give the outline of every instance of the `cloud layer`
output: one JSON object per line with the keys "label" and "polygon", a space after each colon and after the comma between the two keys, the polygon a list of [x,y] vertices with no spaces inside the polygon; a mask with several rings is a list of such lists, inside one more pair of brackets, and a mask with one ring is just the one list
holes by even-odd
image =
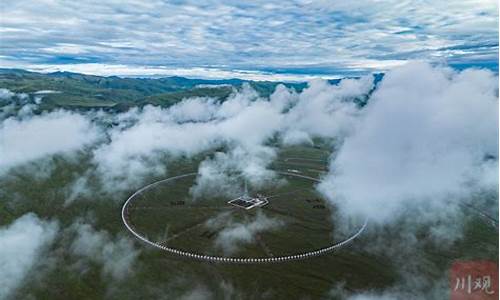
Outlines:
{"label": "cloud layer", "polygon": [[111,278],[115,280],[121,280],[133,273],[133,266],[139,253],[138,251],[134,249],[133,243],[130,239],[123,237],[112,238],[109,233],[103,230],[99,231],[94,229],[92,225],[84,223],[78,222],[72,225],[71,229],[76,232],[76,237],[73,241],[70,247],[71,253],[76,256],[102,265],[102,272],[103,276]]}
{"label": "cloud layer", "polygon": [[130,184],[136,184],[148,174],[164,174],[169,168],[158,162],[165,156],[175,159],[182,156],[192,157],[208,150],[224,147],[226,153],[217,153],[213,159],[208,158],[200,165],[199,190],[192,193],[202,193],[202,186],[217,179],[228,179],[229,172],[242,173],[252,184],[257,185],[271,178],[272,174],[266,168],[276,156],[276,149],[270,145],[270,141],[277,137],[287,144],[310,143],[313,137],[340,137],[348,133],[358,113],[358,108],[351,100],[356,97],[366,96],[373,85],[372,76],[357,80],[347,79],[336,87],[323,80],[313,81],[300,95],[280,85],[269,99],[260,98],[256,92],[248,86],[236,91],[225,101],[221,103],[212,99],[200,98],[187,99],[167,109],[148,106],[141,110],[135,109],[115,117],[116,121],[130,126],[116,126],[108,131],[109,143],[102,144],[93,151],[93,159],[99,173],[106,178],[105,182],[110,189],[129,188]]}
{"label": "cloud layer", "polygon": [[18,287],[28,275],[39,263],[38,259],[42,258],[46,249],[53,241],[58,230],[57,222],[48,222],[40,219],[35,215],[30,213],[24,215],[16,220],[11,224],[5,227],[0,228],[0,265],[0,299],[6,299]]}
{"label": "cloud layer", "polygon": [[434,68],[427,64],[413,63],[388,73],[366,107],[354,133],[346,139],[339,153],[331,165],[331,173],[320,186],[320,190],[349,213],[367,216],[379,222],[389,218],[412,203],[419,203],[433,209],[448,205],[450,201],[456,204],[476,187],[487,185],[491,188],[498,188],[498,78],[490,72],[481,70],[469,70],[458,73],[446,68]]}
{"label": "cloud layer", "polygon": [[65,111],[57,111],[36,116],[31,116],[19,119],[12,117],[5,120],[0,124],[0,173],[4,172],[14,166],[29,162],[52,155],[69,153],[80,149],[84,146],[94,142],[99,136],[98,132],[89,119],[82,115]]}
{"label": "cloud layer", "polygon": [[[200,161],[196,183],[190,191],[195,197],[216,186],[223,192],[239,193],[236,178],[245,177],[251,189],[264,183],[276,185],[270,166],[282,145],[309,144],[318,137],[334,140],[335,150],[328,173],[318,187],[343,215],[369,217],[372,221],[366,231],[370,242],[362,248],[379,257],[389,256],[407,283],[386,291],[355,295],[358,299],[402,296],[401,291],[410,289],[433,292],[418,274],[437,270],[436,264],[420,256],[427,247],[447,247],[462,235],[465,217],[459,205],[472,194],[486,192],[498,195],[498,77],[490,71],[470,69],[460,72],[444,67],[417,62],[389,71],[371,95],[367,105],[362,107],[353,100],[367,97],[374,87],[373,76],[344,80],[336,86],[322,80],[314,80],[300,93],[279,85],[269,99],[262,98],[247,85],[236,91],[224,102],[209,98],[186,99],[168,108],[149,106],[114,114],[102,111],[80,112],[56,111],[33,115],[34,103],[24,104],[22,96],[0,89],[1,101],[20,101],[23,109],[0,116],[0,176],[7,176],[19,166],[39,165],[44,167],[28,175],[49,178],[54,169],[51,158],[55,155],[78,158],[66,161],[80,167],[68,176],[62,193],[50,195],[66,198],[66,209],[78,208],[74,203],[81,198],[124,200],[119,191],[129,191],[144,184],[152,176],[167,177],[173,161],[190,157]],[[72,238],[66,239],[62,250],[78,261],[72,267],[99,266],[103,280],[111,278],[122,282],[136,263],[139,254],[131,240],[77,220],[66,220]],[[0,230],[0,247],[1,283],[8,287],[3,294],[12,293],[36,266],[37,255],[52,242],[57,231],[55,223],[41,220],[29,213]],[[254,219],[237,221],[221,215],[222,223],[212,219],[207,226],[217,231],[215,246],[229,253],[236,252],[240,245],[254,242],[260,232],[283,226],[281,221],[258,214]],[[410,255],[413,259],[411,263],[405,262]],[[117,204],[104,203],[107,208]],[[18,259],[18,251],[25,251]]]}
{"label": "cloud layer", "polygon": [[240,247],[247,244],[254,243],[257,235],[263,232],[275,230],[285,225],[284,221],[279,219],[269,217],[260,211],[255,216],[244,222],[235,221],[228,213],[222,213],[207,221],[206,226],[209,228],[218,232],[214,242],[215,247],[223,250],[226,255],[230,255],[236,253]]}
{"label": "cloud layer", "polygon": [[86,1],[70,3],[63,1],[9,1],[3,1],[0,37],[3,46],[0,51],[1,65],[14,67],[27,66],[37,69],[53,70],[57,68],[92,73],[99,73],[113,70],[113,75],[171,74],[176,75],[219,77],[283,76],[292,74],[295,78],[305,75],[351,74],[391,68],[411,59],[442,60],[459,65],[476,64],[497,64],[498,50],[498,5],[496,1],[482,0],[429,1],[424,3],[416,1],[357,1],[353,3],[336,3],[321,0],[271,1],[255,1],[250,4],[242,1],[141,1],[134,0],[115,2]]}

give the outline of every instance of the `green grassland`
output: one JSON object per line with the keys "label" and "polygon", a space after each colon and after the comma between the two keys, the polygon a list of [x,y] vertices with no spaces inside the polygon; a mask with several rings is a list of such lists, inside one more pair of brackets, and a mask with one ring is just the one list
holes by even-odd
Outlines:
{"label": "green grassland", "polygon": [[[67,251],[72,235],[64,231],[78,218],[92,221],[97,229],[107,231],[114,235],[132,237],[122,223],[120,212],[125,199],[135,191],[136,186],[118,196],[97,192],[90,196],[81,197],[69,205],[63,205],[69,193],[63,187],[92,167],[86,154],[81,154],[77,162],[60,156],[53,158],[54,170],[49,178],[35,178],[28,167],[20,167],[0,179],[0,226],[6,225],[25,213],[33,212],[44,219],[57,219],[62,232],[52,247],[49,256],[41,258],[48,263],[56,261],[56,267],[47,270],[39,276],[32,277],[16,292],[15,299],[148,299],[176,299],[198,285],[203,285],[213,292],[218,300],[228,293],[223,284],[230,284],[234,290],[232,299],[323,299],[335,285],[342,283],[348,291],[380,290],[389,287],[400,279],[390,257],[372,254],[368,251],[372,238],[369,234],[363,234],[350,245],[331,254],[300,261],[266,265],[231,265],[194,261],[173,255],[136,241],[134,246],[141,251],[131,276],[122,282],[112,282],[101,273],[101,266],[90,263],[84,273],[75,266],[79,261]],[[282,230],[264,233],[262,238],[269,247],[280,254],[287,254],[300,247],[316,248],[328,243],[331,231],[328,227],[327,209],[312,209],[309,202],[300,200],[314,196],[308,191],[290,197],[281,197],[261,210],[271,216],[283,218],[288,224]],[[455,259],[490,259],[498,262],[498,231],[472,212],[466,225],[465,236],[448,251],[437,250],[430,245],[423,255],[440,270],[446,271]],[[142,210],[143,214],[134,214],[134,222],[155,238],[161,239],[168,225],[168,232],[173,233],[214,216],[214,212],[226,211],[227,205],[223,202],[218,209],[182,209],[182,215],[175,211],[180,208]],[[294,169],[304,173],[313,174],[309,169],[321,169],[326,167],[329,154],[322,145],[318,147],[300,146],[282,148],[273,167],[278,170]],[[175,239],[177,247],[184,248],[212,249],[214,239],[205,236],[203,227],[196,227],[193,231],[185,234],[182,239]],[[151,199],[165,199],[169,202],[186,198],[186,189],[192,182],[192,178],[186,178],[180,185],[167,186],[169,193],[164,195],[165,189],[159,188],[156,194],[147,196],[140,200],[149,201],[151,205],[165,205]],[[198,164],[210,153],[205,153],[197,157],[164,162],[168,165],[168,177],[196,171]],[[281,187],[287,192],[294,186],[301,188],[310,187],[310,182],[288,179],[290,186]],[[265,253],[257,246],[244,248],[240,255],[261,255]],[[431,273],[426,275],[429,281],[438,278],[439,274]],[[145,179],[145,183],[163,179],[155,176]],[[246,217],[241,211],[236,211],[236,218]],[[90,178],[91,184],[98,186],[97,180]],[[320,177],[321,173],[316,172],[313,176]],[[214,198],[209,201],[222,201]],[[393,239],[389,233],[387,239]],[[304,160],[293,159],[299,157]]]}
{"label": "green grassland", "polygon": [[[195,184],[195,176],[186,177],[155,186],[141,193],[139,197],[135,198],[129,210],[129,219],[135,230],[145,237],[170,237],[164,245],[190,252],[223,256],[224,254],[213,249],[215,236],[225,227],[217,228],[209,228],[205,223],[223,213],[226,220],[230,219],[238,223],[245,223],[256,218],[256,213],[263,213],[266,217],[280,220],[285,225],[270,232],[265,231],[260,236],[260,242],[268,245],[274,257],[297,254],[312,251],[329,246],[333,243],[332,232],[331,214],[327,205],[314,190],[313,184],[310,180],[286,175],[281,177],[286,179],[286,184],[250,191],[254,196],[258,193],[265,195],[276,195],[269,199],[270,203],[264,207],[247,210],[233,206],[227,203],[231,198],[220,197],[190,201],[189,188]],[[244,246],[236,256],[241,257],[255,257],[267,257],[261,247],[255,247],[255,243]]]}
{"label": "green grassland", "polygon": [[263,97],[269,96],[274,90],[278,84],[284,84],[297,90],[301,90],[305,87],[305,83],[285,83],[261,81],[248,81],[236,79],[216,80],[190,79],[181,77],[145,78],[125,78],[114,76],[105,77],[65,72],[59,72],[44,74],[13,69],[0,69],[0,88],[5,88],[17,93],[25,93],[33,100],[35,96],[34,92],[50,90],[59,92],[44,95],[42,102],[38,107],[39,111],[51,110],[59,108],[72,109],[96,109],[103,108],[115,111],[123,111],[135,106],[154,105],[168,107],[186,98],[195,97],[212,97],[223,101],[233,92],[233,88],[240,89],[245,82],[253,88]]}

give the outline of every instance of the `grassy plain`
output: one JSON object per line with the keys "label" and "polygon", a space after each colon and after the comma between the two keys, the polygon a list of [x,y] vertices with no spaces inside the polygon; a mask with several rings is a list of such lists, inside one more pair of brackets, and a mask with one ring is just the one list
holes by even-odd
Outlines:
{"label": "grassy plain", "polygon": [[[131,237],[123,225],[120,217],[121,207],[127,197],[135,191],[134,187],[120,195],[111,195],[100,192],[78,198],[68,206],[64,204],[69,192],[64,188],[90,168],[89,157],[82,153],[78,160],[57,157],[53,158],[53,168],[48,177],[34,177],[28,167],[20,167],[0,179],[0,225],[6,225],[27,212],[33,212],[43,219],[58,220],[61,233],[44,262],[54,267],[47,269],[42,275],[31,278],[15,295],[16,299],[137,299],[176,299],[201,286],[211,291],[217,299],[230,295],[230,299],[327,299],[328,292],[338,284],[343,284],[345,289],[351,291],[379,290],[389,287],[400,279],[397,268],[388,256],[371,254],[369,250],[373,238],[369,232],[362,235],[349,246],[331,254],[301,261],[270,265],[230,265],[193,261],[164,252],[135,241],[135,247],[141,251],[131,276],[121,282],[113,282],[101,273],[101,265],[89,263],[84,271],[77,267],[79,260],[69,252],[68,246],[72,238],[71,233],[64,231],[78,218],[92,221],[98,230],[105,230],[113,235]],[[314,209],[306,199],[315,197],[309,189],[290,197],[280,197],[271,202],[263,211],[270,216],[282,218],[288,224],[280,230],[263,234],[262,239],[275,254],[289,254],[300,248],[312,249],[328,244],[331,237],[327,209]],[[421,255],[438,270],[446,271],[455,259],[490,259],[498,261],[498,231],[477,215],[471,214],[471,218],[466,224],[465,236],[446,252],[438,251],[430,245]],[[184,210],[180,215],[175,209],[145,209],[134,217],[141,228],[160,240],[167,226],[170,233],[174,233],[214,216],[214,212],[227,211],[227,203],[219,201],[213,208]],[[293,169],[318,178],[326,167],[329,147],[325,144],[316,148],[304,146],[283,148],[273,167],[279,170]],[[176,247],[189,247],[210,253],[217,253],[213,248],[213,238],[207,238],[204,230],[199,227],[176,240]],[[196,171],[198,163],[206,157],[202,155],[192,159],[182,159],[175,162],[167,162],[170,176]],[[189,178],[163,196],[161,189],[156,196],[169,201],[177,201],[185,196],[186,188],[193,182]],[[260,246],[253,246],[245,249],[240,255],[266,255]],[[291,186],[310,188],[310,182],[290,179]],[[432,281],[441,275],[431,271],[426,277]],[[161,179],[152,177],[145,179],[145,183]],[[98,186],[98,181],[90,179],[91,184]],[[291,191],[291,187],[287,185],[282,191]],[[397,239],[389,234],[384,238]],[[277,187],[274,192],[282,192]],[[158,204],[153,201],[150,206]]]}

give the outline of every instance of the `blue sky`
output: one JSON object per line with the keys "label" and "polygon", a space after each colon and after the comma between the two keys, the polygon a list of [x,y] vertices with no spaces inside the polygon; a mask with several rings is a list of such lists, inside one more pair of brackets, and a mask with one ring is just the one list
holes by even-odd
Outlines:
{"label": "blue sky", "polygon": [[372,1],[295,0],[291,1],[156,1],[111,1],[3,0],[0,4],[0,66],[24,68],[43,71],[65,70],[105,75],[177,75],[195,77],[243,77],[253,79],[294,79],[312,76],[334,77],[384,71],[410,60],[423,60],[449,64],[456,67],[479,66],[498,69],[498,3],[492,0]]}

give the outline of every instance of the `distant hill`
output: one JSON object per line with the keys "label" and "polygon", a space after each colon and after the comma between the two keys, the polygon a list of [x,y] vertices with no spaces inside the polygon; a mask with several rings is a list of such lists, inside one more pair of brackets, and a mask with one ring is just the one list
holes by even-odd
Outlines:
{"label": "distant hill", "polygon": [[[238,79],[209,80],[203,79],[191,79],[177,76],[157,78],[126,78],[115,76],[107,77],[81,74],[69,72],[57,72],[45,74],[16,69],[0,69],[0,88],[5,88],[16,93],[24,93],[31,95],[38,91],[55,91],[59,93],[51,93],[44,95],[41,105],[42,109],[53,109],[59,107],[84,109],[93,108],[115,108],[119,110],[126,109],[131,106],[140,106],[151,104],[167,107],[188,97],[199,96],[215,97],[224,100],[236,89],[240,89],[244,83],[248,83],[263,97],[269,96],[280,82],[258,81],[250,81]],[[300,91],[306,87],[306,83],[280,83]]]}
{"label": "distant hill", "polygon": [[[142,106],[150,104],[166,107],[173,105],[185,98],[194,97],[213,97],[223,101],[233,92],[240,89],[245,82],[253,88],[263,97],[268,97],[275,89],[278,84],[282,84],[299,92],[307,86],[306,82],[296,83],[273,82],[267,81],[252,81],[237,79],[223,79],[219,80],[201,79],[193,79],[175,76],[156,78],[135,78],[112,76],[107,77],[67,72],[57,72],[45,74],[18,69],[0,69],[0,88],[5,88],[16,93],[25,93],[24,99],[39,102],[39,110],[50,110],[58,108],[77,109],[86,109],[103,108],[109,110],[123,111],[133,106]],[[375,82],[381,81],[383,74],[375,74]],[[368,99],[356,99],[360,105],[364,105]],[[330,80],[331,84],[338,84],[342,79]],[[35,92],[48,91],[41,94]]]}

